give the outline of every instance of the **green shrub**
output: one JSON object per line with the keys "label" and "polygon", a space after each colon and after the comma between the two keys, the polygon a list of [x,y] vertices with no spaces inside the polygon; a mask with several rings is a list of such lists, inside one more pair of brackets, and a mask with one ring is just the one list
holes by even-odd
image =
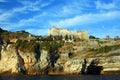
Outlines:
{"label": "green shrub", "polygon": [[97,52],[100,53],[105,53],[111,51],[111,47],[107,46],[106,46],[99,48]]}
{"label": "green shrub", "polygon": [[35,50],[37,46],[38,45],[40,44],[34,41],[29,41],[31,42],[24,40],[23,42],[22,40],[16,43],[16,48],[24,52],[35,52]]}
{"label": "green shrub", "polygon": [[116,45],[110,46],[108,46],[101,47],[95,51],[98,51],[95,53],[106,53],[110,51],[120,49],[120,44]]}
{"label": "green shrub", "polygon": [[56,50],[60,47],[64,45],[64,42],[60,41],[61,42],[49,41],[47,42],[42,42],[40,43],[41,49],[44,49],[48,51],[50,50],[50,47],[52,47],[52,49]]}

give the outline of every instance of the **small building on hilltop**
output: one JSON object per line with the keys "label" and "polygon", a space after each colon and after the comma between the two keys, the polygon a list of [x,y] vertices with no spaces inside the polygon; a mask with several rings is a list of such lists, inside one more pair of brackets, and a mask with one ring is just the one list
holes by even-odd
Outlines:
{"label": "small building on hilltop", "polygon": [[53,27],[49,30],[48,35],[57,36],[61,36],[65,38],[67,35],[69,39],[70,38],[75,39],[77,38],[82,39],[89,39],[88,32],[87,30],[81,31],[71,31],[67,29],[55,27]]}

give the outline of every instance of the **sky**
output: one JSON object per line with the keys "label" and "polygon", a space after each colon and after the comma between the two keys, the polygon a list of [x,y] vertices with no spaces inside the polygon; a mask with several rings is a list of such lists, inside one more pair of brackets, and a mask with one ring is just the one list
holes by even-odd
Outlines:
{"label": "sky", "polygon": [[88,34],[96,37],[103,38],[107,35],[111,36],[109,37],[120,36],[120,0],[0,0],[0,27],[3,29],[10,31],[15,31],[24,30],[30,32],[31,34],[38,35],[48,35],[48,30],[54,26],[56,26],[60,28],[66,28],[72,31],[75,30],[81,31],[84,30],[88,30]]}

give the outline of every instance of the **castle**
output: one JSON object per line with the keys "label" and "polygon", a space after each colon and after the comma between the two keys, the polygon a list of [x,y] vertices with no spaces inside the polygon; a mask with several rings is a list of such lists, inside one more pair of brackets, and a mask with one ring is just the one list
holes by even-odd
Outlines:
{"label": "castle", "polygon": [[48,35],[56,36],[60,36],[65,37],[67,35],[69,37],[83,39],[89,39],[88,32],[87,30],[81,31],[71,31],[67,29],[55,27],[53,27],[49,30]]}

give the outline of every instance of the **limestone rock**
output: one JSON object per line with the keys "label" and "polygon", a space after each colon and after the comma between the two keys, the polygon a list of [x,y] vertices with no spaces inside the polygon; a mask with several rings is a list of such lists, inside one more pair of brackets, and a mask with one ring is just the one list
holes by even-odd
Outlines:
{"label": "limestone rock", "polygon": [[65,63],[64,70],[65,72],[70,73],[79,73],[81,70],[82,64],[81,66],[82,60],[81,59],[78,59],[74,60],[69,60]]}
{"label": "limestone rock", "polygon": [[[23,66],[22,62],[21,62],[18,54],[15,49],[15,47],[14,49],[12,45],[7,45],[6,49],[2,49],[1,51],[1,55],[0,66],[0,73],[4,72],[14,73],[18,73],[21,68],[22,70]],[[4,48],[5,48],[5,46],[1,46]],[[11,72],[9,72],[9,71],[10,71]]]}

